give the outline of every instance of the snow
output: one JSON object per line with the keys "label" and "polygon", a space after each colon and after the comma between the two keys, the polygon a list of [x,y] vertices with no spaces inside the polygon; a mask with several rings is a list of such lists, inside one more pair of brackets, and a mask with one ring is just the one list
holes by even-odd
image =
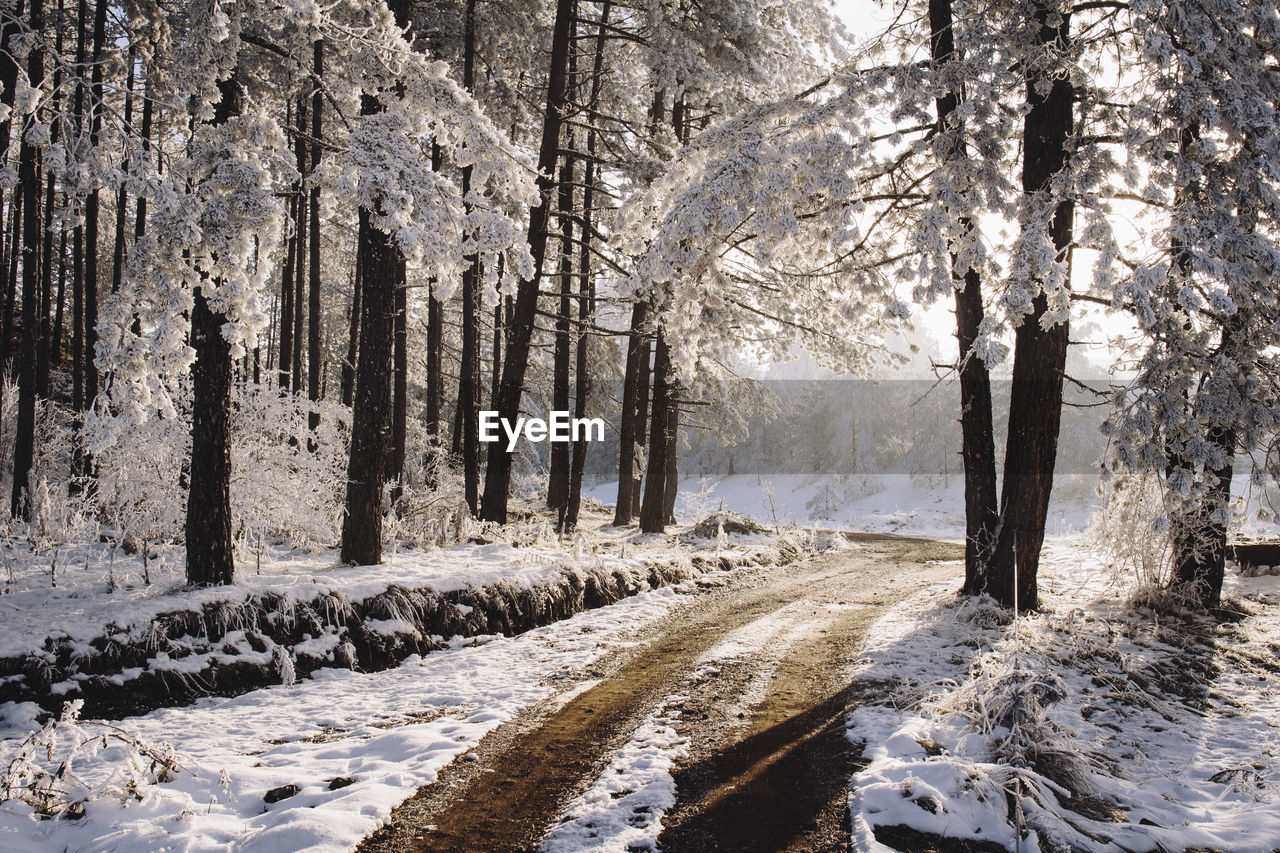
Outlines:
{"label": "snow", "polygon": [[676,804],[676,789],[672,771],[677,760],[687,757],[687,739],[680,736],[673,727],[680,711],[671,707],[683,697],[671,696],[645,718],[600,776],[586,791],[570,802],[561,821],[542,842],[541,853],[596,853],[656,850],[656,840],[663,829],[662,814]]}
{"label": "snow", "polygon": [[[54,631],[82,645],[103,634],[108,625],[143,630],[159,613],[197,611],[211,603],[244,601],[266,592],[282,595],[287,603],[307,602],[326,594],[338,594],[352,602],[379,594],[394,584],[410,589],[429,587],[441,593],[505,581],[522,588],[537,586],[572,563],[568,553],[552,545],[515,548],[508,543],[458,545],[443,549],[399,550],[381,566],[349,566],[339,563],[336,549],[313,553],[292,550],[266,551],[260,573],[251,569],[253,563],[242,560],[233,586],[187,590],[181,568],[181,554],[166,551],[149,565],[153,583],[142,582],[142,558],[111,553],[111,545],[63,547],[54,587],[47,566],[22,557],[11,544],[6,558],[17,567],[7,595],[0,596],[0,658],[42,649],[45,637]],[[117,578],[117,587],[109,592],[108,572]]]}
{"label": "snow", "polygon": [[[564,807],[559,822],[542,842],[541,853],[626,853],[637,850],[655,850],[663,828],[662,815],[675,805],[677,792],[673,772],[677,761],[687,758],[688,739],[679,735],[675,728],[688,697],[679,693],[666,696],[643,720],[598,778],[581,794]],[[746,726],[751,710],[763,700],[773,673],[791,645],[810,632],[813,619],[800,602],[779,608],[739,628],[701,656],[682,684],[686,689],[719,675],[725,662],[761,658],[751,684],[728,711],[728,718]]]}
{"label": "snow", "polygon": [[[1280,812],[1273,804],[1280,789],[1280,694],[1274,687],[1274,655],[1280,641],[1280,578],[1228,576],[1227,590],[1248,614],[1239,623],[1186,625],[1159,613],[1130,609],[1127,579],[1117,578],[1092,556],[1083,535],[1051,538],[1040,571],[1046,613],[1021,616],[1014,624],[984,601],[961,600],[949,585],[936,586],[904,602],[877,623],[865,647],[858,677],[887,687],[885,701],[860,707],[849,716],[849,737],[864,746],[865,768],[852,780],[850,803],[856,851],[879,851],[872,828],[901,825],[951,838],[993,841],[1014,850],[1015,835],[1005,793],[1015,791],[1023,820],[1046,840],[1080,850],[1202,849],[1271,851],[1280,835]],[[1021,840],[1023,851],[1046,849],[1034,832]],[[1012,698],[1022,702],[1019,715],[1004,714]],[[1070,800],[1067,783],[1091,797]]]}
{"label": "snow", "polygon": [[[917,476],[890,474],[843,475],[839,474],[735,474],[735,475],[682,479],[677,507],[677,517],[700,518],[721,507],[759,520],[764,524],[777,527],[800,526],[890,533],[948,540],[963,540],[964,533],[963,477]],[[1064,533],[1082,528],[1099,506],[1096,475],[1063,475],[1056,477],[1048,521],[1048,533]],[[589,493],[598,500],[609,502],[617,497],[616,481],[595,486]]]}
{"label": "snow", "polygon": [[[291,686],[276,686],[229,699],[204,699],[189,707],[158,710],[122,723],[133,736],[150,743],[169,742],[188,769],[171,782],[146,788],[142,802],[91,799],[84,819],[42,821],[12,801],[0,807],[0,849],[17,853],[55,851],[264,851],[279,850],[348,851],[384,821],[392,808],[503,721],[570,684],[604,651],[634,639],[635,631],[687,600],[698,587],[688,583],[652,591],[513,638],[491,637],[408,660],[398,668],[370,674],[328,668]],[[654,773],[660,765],[649,752],[668,741],[656,722],[649,751],[638,749],[623,760],[633,772],[648,760]],[[12,708],[7,724],[17,730],[31,730],[33,714],[29,707]],[[267,791],[290,783],[300,786],[299,794],[268,806],[262,798]],[[355,784],[330,791],[328,782],[341,776],[355,779]],[[106,773],[109,768],[96,765],[81,770],[87,775]],[[396,560],[401,570],[414,562]]]}

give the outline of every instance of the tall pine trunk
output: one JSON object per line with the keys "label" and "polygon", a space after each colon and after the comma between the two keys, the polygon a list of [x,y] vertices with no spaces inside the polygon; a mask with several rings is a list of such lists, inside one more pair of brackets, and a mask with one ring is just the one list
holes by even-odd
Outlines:
{"label": "tall pine trunk", "polygon": [[[32,508],[28,487],[29,474],[33,466],[37,369],[37,307],[43,227],[40,199],[41,187],[40,150],[30,143],[26,129],[37,121],[33,114],[24,126],[19,149],[19,180],[24,201],[22,220],[22,327],[19,357],[19,400],[13,462],[11,515],[30,521]],[[36,45],[29,53],[27,59],[27,75],[31,85],[38,88],[44,81],[44,56],[42,46]],[[27,22],[33,31],[39,31],[44,25],[43,0],[31,0]]]}
{"label": "tall pine trunk", "polygon": [[666,480],[668,470],[667,453],[672,444],[668,431],[672,423],[669,410],[672,405],[671,365],[669,348],[664,339],[663,333],[658,331],[653,371],[654,378],[650,435],[650,445],[646,467],[643,498],[639,515],[640,529],[646,533],[662,532],[665,525]]}
{"label": "tall pine trunk", "polygon": [[[562,163],[559,180],[558,205],[561,248],[558,273],[559,287],[559,301],[556,317],[554,341],[552,409],[561,412],[568,411],[570,402],[572,310],[573,304],[573,241],[574,237],[572,217],[574,169],[574,158],[566,154]],[[551,443],[547,500],[547,508],[560,511],[562,516],[567,507],[570,475],[570,452],[568,443]],[[570,141],[565,147],[572,150],[571,133]]]}
{"label": "tall pine trunk", "polygon": [[[88,412],[94,407],[99,389],[99,377],[96,362],[99,280],[99,234],[100,192],[96,186],[89,194],[85,208],[83,283],[83,337],[84,345],[81,363],[83,374],[83,412]],[[90,145],[96,147],[100,139],[105,91],[104,81],[107,5],[106,0],[98,0],[95,6],[92,55],[93,67],[91,74],[89,113],[90,130],[89,139]],[[94,467],[92,459],[78,439],[72,458],[75,476],[91,479],[94,475]]]}
{"label": "tall pine trunk", "polygon": [[[574,417],[578,419],[586,418],[587,404],[593,385],[590,373],[588,332],[595,313],[595,284],[592,276],[591,249],[593,234],[596,170],[596,125],[602,77],[606,31],[612,4],[606,0],[601,6],[586,114],[587,131],[582,200],[582,230],[579,252],[578,334],[575,353],[576,377]],[[569,529],[576,528],[581,510],[582,487],[588,443],[585,434],[574,443],[570,474],[569,497],[565,526]]]}
{"label": "tall pine trunk", "polygon": [[[470,514],[475,515],[479,509],[479,446],[478,419],[480,384],[480,306],[479,302],[480,262],[477,255],[466,257],[462,281],[462,346],[459,380],[458,406],[460,414],[459,422],[465,498]],[[463,84],[470,92],[474,86],[475,44],[475,0],[467,0],[464,12],[464,48]],[[462,171],[462,192],[465,199],[471,191],[472,166],[465,166]]]}
{"label": "tall pine trunk", "polygon": [[[1041,290],[1032,300],[1032,310],[1016,329],[1009,421],[1001,502],[1001,522],[986,589],[1001,603],[1029,610],[1038,607],[1038,567],[1052,487],[1061,416],[1063,381],[1069,333],[1067,318],[1045,329],[1042,322],[1049,309],[1047,295]],[[1067,76],[1035,69],[1027,73],[1026,90],[1029,109],[1024,121],[1023,191],[1028,194],[1051,193],[1053,179],[1066,165],[1068,141],[1074,130],[1074,87]],[[1041,1],[1034,6],[1038,48],[1050,46],[1061,52],[1069,46],[1070,15]],[[1057,261],[1068,264],[1068,282],[1074,211],[1073,201],[1065,200],[1057,205],[1048,230],[1058,254]],[[1025,286],[1040,286],[1040,282],[1025,282]]]}
{"label": "tall pine trunk", "polygon": [[340,394],[342,405],[349,408],[353,405],[355,378],[355,367],[357,354],[362,295],[362,280],[363,272],[362,265],[357,254],[355,269],[352,275],[352,295],[350,305],[347,356],[342,365]]}
{"label": "tall pine trunk", "polygon": [[[314,184],[310,187],[308,221],[309,228],[308,299],[308,399],[313,405],[308,417],[309,429],[313,434],[319,425],[319,413],[315,408],[322,396],[321,303],[320,188]],[[311,104],[311,140],[309,175],[314,179],[320,164],[323,127],[322,118],[323,97],[318,83],[323,74],[323,41],[317,40],[313,46],[313,72],[316,78]],[[308,440],[308,448],[313,451],[318,449],[313,436]]]}
{"label": "tall pine trunk", "polygon": [[[358,257],[363,266],[362,278],[363,292],[351,443],[341,546],[341,561],[350,564],[371,565],[381,563],[383,509],[382,490],[390,441],[391,415],[391,362],[396,294],[405,287],[406,271],[404,255],[387,233],[373,226],[371,209],[359,209]],[[397,25],[403,29],[411,24],[413,0],[393,0],[389,4]],[[374,115],[383,110],[376,94],[364,94],[361,107],[362,115]]]}
{"label": "tall pine trunk", "polygon": [[305,136],[308,128],[306,97],[299,96],[298,100],[295,145],[296,168],[300,176],[296,229],[297,241],[292,298],[293,314],[292,320],[291,387],[296,394],[304,391],[303,368],[303,354],[307,266],[309,226],[309,206],[305,183],[308,172],[307,146]]}
{"label": "tall pine trunk", "polygon": [[[230,447],[231,394],[233,363],[230,344],[222,333],[228,319],[224,313],[212,310],[202,287],[196,287],[191,318],[191,344],[196,354],[192,367],[192,440],[186,524],[186,576],[189,584],[198,586],[233,583],[234,573],[230,497],[231,468]],[[240,84],[234,75],[219,83],[220,95],[212,123],[223,124],[241,113],[243,92]]]}
{"label": "tall pine trunk", "polygon": [[632,308],[624,375],[620,433],[619,466],[618,470],[619,484],[613,524],[619,526],[629,525],[636,515],[634,494],[639,491],[641,479],[636,450],[644,445],[642,435],[645,413],[640,405],[641,391],[648,388],[647,369],[650,356],[650,344],[645,327],[647,320],[647,303],[638,300]]}
{"label": "tall pine trunk", "polygon": [[[983,296],[980,276],[976,270],[962,266],[953,253],[952,264],[961,400],[962,455],[965,481],[966,535],[964,593],[978,594],[986,590],[988,563],[999,515],[990,376],[985,362],[975,354],[974,347],[984,316]],[[964,157],[964,125],[959,113],[961,91],[948,91],[936,100],[937,130],[945,141],[940,150],[942,164]],[[955,46],[951,0],[930,0],[931,57],[936,68],[941,68],[954,59]],[[960,228],[967,237],[973,234],[976,225],[967,217],[961,217]]]}
{"label": "tall pine trunk", "polygon": [[[530,214],[529,245],[534,267],[533,275],[519,284],[509,330],[508,345],[496,407],[500,417],[514,423],[518,415],[537,311],[537,304],[545,257],[560,135],[566,104],[565,96],[569,57],[572,48],[569,35],[576,10],[575,0],[557,0],[544,120],[538,160],[540,201]],[[484,493],[480,516],[483,520],[506,523],[512,460],[504,441],[490,443]]]}

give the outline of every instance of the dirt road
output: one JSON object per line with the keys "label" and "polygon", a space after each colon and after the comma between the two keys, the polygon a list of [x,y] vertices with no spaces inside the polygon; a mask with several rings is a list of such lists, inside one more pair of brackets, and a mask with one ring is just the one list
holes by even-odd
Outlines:
{"label": "dirt road", "polygon": [[[959,545],[876,535],[851,535],[849,548],[789,566],[745,570],[705,581],[703,593],[637,638],[638,642],[601,660],[572,699],[554,698],[500,728],[394,811],[388,824],[363,842],[360,853],[512,853],[535,850],[566,804],[592,781],[650,711],[669,696],[680,695],[676,730],[689,740],[689,757],[676,767],[677,805],[663,816],[662,851],[844,851],[850,842],[844,788],[855,761],[844,737],[843,714],[861,698],[847,676],[868,628],[893,604],[933,582],[959,576],[962,555]],[[735,630],[758,637],[747,652],[705,663]]]}

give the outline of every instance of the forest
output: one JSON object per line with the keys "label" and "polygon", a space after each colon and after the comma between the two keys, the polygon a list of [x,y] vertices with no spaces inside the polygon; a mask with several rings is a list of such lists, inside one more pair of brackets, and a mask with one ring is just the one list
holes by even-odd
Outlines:
{"label": "forest", "polygon": [[[588,442],[550,445],[546,460],[479,443],[478,412],[618,413],[618,525],[637,518],[648,533],[674,520],[682,412],[736,404],[721,388],[750,364],[800,344],[846,373],[891,359],[883,339],[912,316],[910,304],[954,298],[972,585],[1009,602],[1015,562],[1032,603],[1038,538],[1051,494],[1072,304],[1091,301],[1125,317],[1132,330],[1115,360],[1126,370],[1107,423],[1110,472],[1149,472],[1163,484],[1181,580],[1217,600],[1234,456],[1258,454],[1250,473],[1260,485],[1273,473],[1275,308],[1270,214],[1274,14],[1248,3],[997,5],[987,13],[936,2],[860,47],[821,3],[682,5],[341,3],[50,4],[29,0],[6,8],[4,33],[3,344],[11,516],[30,523],[53,503],[115,522],[139,538],[185,541],[191,583],[230,583],[238,531],[340,543],[343,562],[379,563],[385,515],[423,516],[426,505],[460,501],[481,522],[505,523],[513,490],[528,495],[536,477],[561,530],[577,525]],[[1012,393],[1004,469],[997,495],[989,378],[1012,345]]]}
{"label": "forest", "polygon": [[[1275,608],[1231,569],[1280,564],[1270,548],[1280,467],[1280,9],[1253,0],[197,0],[0,0],[0,486],[10,500],[0,537],[6,572],[0,664],[0,733],[35,730],[0,789],[46,816],[80,804],[30,763],[71,699],[110,719],[296,681],[328,666],[372,674],[466,637],[515,636],[614,602],[711,572],[805,563],[841,549],[881,547],[923,569],[958,559],[947,618],[990,627],[1055,617],[1069,552],[1136,580],[1135,604],[1218,626]],[[1011,725],[1020,769],[1000,782],[1026,813],[1055,814],[1054,797],[1085,810],[1080,769],[1043,770],[1031,726]],[[922,514],[939,503],[943,545],[865,544],[854,508],[873,501],[894,535],[935,535]],[[1056,694],[1013,665],[978,679],[1022,712]],[[1078,821],[1027,826],[1020,806],[1013,827],[1048,849],[1092,849]],[[1081,491],[1062,492],[1068,477],[1097,488],[1085,546],[1056,533]],[[499,426],[524,419],[574,425],[571,440],[542,441]],[[853,834],[916,850],[855,805]],[[129,737],[123,748],[171,776],[168,756]],[[670,700],[649,717],[650,745],[677,715]],[[109,596],[73,614],[73,599]],[[1274,769],[1249,771],[1269,791]]]}

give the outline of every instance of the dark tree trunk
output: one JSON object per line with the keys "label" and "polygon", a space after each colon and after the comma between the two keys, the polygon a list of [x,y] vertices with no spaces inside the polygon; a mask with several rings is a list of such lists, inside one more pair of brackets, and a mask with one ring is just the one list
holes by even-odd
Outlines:
{"label": "dark tree trunk", "polygon": [[1225,568],[1230,497],[1237,437],[1235,430],[1218,426],[1207,431],[1206,440],[1224,455],[1224,465],[1208,472],[1217,479],[1205,496],[1198,500],[1189,511],[1175,511],[1170,531],[1173,558],[1172,586],[1185,594],[1192,603],[1201,608],[1213,608],[1220,604]]}
{"label": "dark tree trunk", "polygon": [[[98,265],[100,200],[99,191],[95,188],[89,195],[85,217],[84,308],[84,408],[87,412],[94,406],[99,391],[99,379],[96,361],[99,279]],[[96,5],[93,29],[93,69],[91,75],[90,128],[90,144],[97,147],[101,131],[103,107],[105,92],[103,80],[105,66],[107,1],[100,0]],[[94,468],[91,458],[85,452],[80,470],[84,476],[93,477]]]}
{"label": "dark tree trunk", "polygon": [[64,307],[66,292],[67,264],[67,232],[64,226],[59,235],[59,244],[57,254],[58,260],[58,282],[54,304],[55,313],[50,345],[50,362],[53,367],[60,369],[62,360],[64,327]]}
{"label": "dark tree trunk", "polygon": [[[144,83],[141,125],[141,142],[145,168],[149,170],[151,166],[153,107],[151,98],[150,75]],[[135,242],[145,236],[147,212],[147,200],[145,194],[139,194],[136,199],[134,223],[134,236]]]}
{"label": "dark tree trunk", "polygon": [[17,302],[18,262],[22,254],[23,198],[21,181],[14,189],[11,199],[9,214],[6,267],[6,285],[3,300],[3,334],[0,340],[0,371],[9,370],[12,354],[12,342],[14,334],[14,318]]}
{"label": "dark tree trunk", "polygon": [[[651,396],[654,367],[653,362],[653,343],[645,336],[641,341],[641,354],[638,366],[638,387],[635,408],[635,437],[633,448],[645,448],[648,443],[648,436],[651,413]],[[632,476],[631,502],[628,515],[629,519],[639,519],[643,496],[642,487],[644,470],[647,466],[647,457],[645,466],[632,465]]]}
{"label": "dark tree trunk", "polygon": [[342,367],[341,384],[341,397],[342,405],[349,408],[353,405],[355,377],[355,368],[357,353],[361,304],[363,268],[357,253],[356,267],[352,277],[352,295],[350,309],[347,355]]}
{"label": "dark tree trunk", "polygon": [[[986,364],[973,351],[984,315],[983,297],[979,273],[971,268],[962,268],[953,254],[952,273],[956,283],[954,295],[961,395],[962,456],[964,465],[966,520],[965,579],[963,590],[966,594],[980,594],[986,590],[988,562],[999,514],[990,377]],[[961,91],[949,91],[936,100],[938,131],[946,140],[939,157],[944,162],[964,157],[963,123],[958,113]],[[951,61],[955,51],[951,0],[929,0],[932,61],[940,67]],[[962,232],[972,233],[975,224],[966,217],[960,221]]]}
{"label": "dark tree trunk", "polygon": [[[123,269],[126,246],[126,220],[128,205],[128,197],[123,185],[117,191],[115,215],[115,231],[112,256],[111,293],[118,293],[123,279]],[[127,127],[132,127],[133,97],[136,59],[131,45],[127,58],[127,68],[124,111],[124,122]]]}
{"label": "dark tree trunk", "polygon": [[667,453],[672,444],[668,431],[672,422],[669,411],[672,405],[671,365],[669,349],[660,330],[657,335],[657,340],[653,371],[653,393],[649,448],[646,468],[643,499],[639,516],[641,530],[646,533],[660,533],[665,527],[666,481],[667,477]]}
{"label": "dark tree trunk", "polygon": [[[443,388],[443,304],[435,295],[435,286],[433,282],[428,289],[426,376],[426,393],[425,410],[428,444],[436,450],[435,465],[443,464],[440,454],[444,444],[444,437],[441,432]],[[433,144],[432,155],[432,171],[439,171],[442,164],[442,152],[438,145]],[[428,484],[433,489],[437,482],[433,475]]]}
{"label": "dark tree trunk", "polygon": [[674,524],[676,520],[674,510],[679,484],[678,461],[679,409],[678,386],[672,385],[668,390],[668,404],[665,430],[667,444],[665,453],[662,510],[664,524]]}
{"label": "dark tree trunk", "polygon": [[[322,396],[321,303],[320,189],[314,185],[310,188],[308,217],[309,231],[308,354],[308,399],[313,404],[318,403]],[[317,82],[311,104],[311,140],[309,175],[314,176],[320,164],[322,131],[322,95]],[[323,41],[317,40],[313,46],[313,71],[318,81],[323,76]],[[308,416],[308,428],[313,432],[319,427],[319,412],[313,407]],[[308,442],[309,449],[314,452],[317,447],[312,437]]]}
{"label": "dark tree trunk", "polygon": [[[83,366],[84,344],[84,313],[83,309],[84,275],[83,267],[84,253],[84,241],[83,228],[79,225],[73,230],[72,249],[72,401],[73,411],[79,413],[84,411],[84,375]],[[80,471],[80,440],[73,435],[73,452],[71,489],[77,489],[78,485],[75,475]]]}
{"label": "dark tree trunk", "polygon": [[[1218,422],[1206,429],[1204,439],[1223,456],[1223,464],[1206,472],[1216,480],[1204,495],[1188,505],[1178,506],[1170,514],[1170,539],[1173,564],[1170,585],[1202,610],[1220,605],[1227,553],[1227,538],[1234,464],[1238,436],[1235,427]],[[1241,311],[1226,318],[1220,334],[1219,347],[1223,363],[1231,365],[1248,364],[1256,360],[1256,354],[1247,350],[1249,339]],[[1173,269],[1179,286],[1192,279],[1194,254],[1185,242],[1176,238],[1172,242]],[[1194,179],[1178,186],[1177,209],[1201,209],[1204,201],[1200,180]],[[1202,137],[1199,123],[1193,123],[1180,132],[1180,153],[1187,158]],[[1236,218],[1246,231],[1256,229],[1257,213],[1254,205],[1250,203],[1239,207]],[[1192,468],[1193,464],[1181,455],[1170,460],[1169,469],[1179,467]],[[1191,402],[1183,392],[1184,416],[1191,416]],[[1214,376],[1201,374],[1200,387],[1212,385]]]}
{"label": "dark tree trunk", "polygon": [[[41,179],[40,168],[40,151],[28,141],[26,132],[21,135],[19,159],[19,180],[24,201],[22,220],[22,328],[19,358],[19,400],[13,466],[11,515],[30,521],[32,508],[27,486],[33,463],[36,396],[37,324],[36,310],[38,297],[43,221],[40,206]],[[36,46],[29,53],[27,59],[27,75],[32,87],[40,87],[44,78],[44,56],[42,47]],[[44,25],[43,0],[30,0],[27,22],[32,30],[39,31]],[[35,123],[32,115],[27,124]]]}
{"label": "dark tree trunk", "polygon": [[[0,188],[0,304],[0,373],[8,368],[13,330],[13,315],[16,296],[16,261],[20,242],[18,238],[21,220],[17,210],[20,204],[20,192],[16,187],[9,199],[9,215],[13,224],[7,228],[4,216],[4,193]],[[10,51],[10,41],[19,30],[19,23],[24,20],[24,4],[19,0],[12,9],[13,17],[5,22],[0,32],[0,100],[8,110],[9,118],[0,123],[0,163],[8,162],[12,122],[12,110],[16,97],[16,84],[19,68]]]}
{"label": "dark tree trunk", "polygon": [[304,390],[303,369],[303,354],[308,246],[309,225],[308,202],[305,181],[308,174],[307,146],[305,136],[308,128],[306,98],[299,96],[297,111],[297,133],[295,137],[296,167],[303,180],[299,184],[297,231],[297,245],[295,263],[292,301],[293,311],[292,324],[291,387],[296,394]]}
{"label": "dark tree trunk", "polygon": [[407,428],[407,371],[408,367],[407,350],[407,290],[403,280],[395,287],[394,298],[392,376],[392,413],[390,442],[385,479],[395,484],[392,494],[392,502],[398,501],[402,491],[400,487],[405,459]]}
{"label": "dark tree trunk", "polygon": [[[1041,321],[1049,309],[1045,294],[1035,296],[1032,311],[1016,330],[1008,432],[1001,503],[1001,521],[987,589],[1000,603],[1030,610],[1038,606],[1037,571],[1051,492],[1061,417],[1063,379],[1070,324],[1065,320],[1045,330]],[[1065,75],[1048,80],[1040,76],[1027,76],[1027,96],[1030,109],[1024,121],[1023,189],[1027,194],[1050,192],[1051,181],[1065,166],[1067,142],[1073,131],[1074,87]],[[1065,49],[1069,43],[1070,17],[1041,3],[1035,7],[1039,43]],[[1074,204],[1068,199],[1058,205],[1048,231],[1062,261],[1070,262]]]}
{"label": "dark tree trunk", "polygon": [[396,293],[403,286],[404,258],[385,233],[370,225],[370,211],[361,209],[360,215],[359,255],[364,264],[362,308],[353,422],[341,556],[343,563],[366,565],[378,564],[381,560],[382,519],[382,489],[390,440],[391,414],[391,371]]}
{"label": "dark tree trunk", "polygon": [[647,318],[647,303],[639,301],[633,304],[624,377],[620,428],[619,483],[614,522],[615,527],[628,525],[635,517],[634,492],[639,491],[640,478],[636,464],[636,448],[643,445],[643,440],[638,438],[644,416],[640,408],[641,388],[647,386],[647,370],[642,370],[642,363],[647,368],[649,359],[650,343],[644,328]]}
{"label": "dark tree trunk", "polygon": [[[372,226],[370,209],[359,209],[358,257],[364,266],[361,322],[346,500],[341,543],[341,560],[348,564],[373,565],[381,562],[383,509],[382,493],[391,428],[391,363],[396,293],[404,288],[406,276],[405,259],[388,234]],[[393,0],[389,5],[399,27],[408,28],[412,17],[413,0]],[[371,115],[383,110],[377,95],[365,94],[362,99],[362,114]]]}
{"label": "dark tree trunk", "polygon": [[[540,201],[530,214],[529,244],[534,266],[533,277],[519,284],[512,321],[509,325],[508,348],[496,407],[500,416],[514,423],[518,415],[537,311],[537,303],[545,256],[560,136],[566,104],[565,96],[569,56],[571,47],[569,35],[576,5],[575,0],[557,0],[548,83],[546,108],[538,160]],[[512,459],[504,441],[490,443],[481,517],[486,521],[506,523]]]}
{"label": "dark tree trunk", "polygon": [[[72,407],[75,418],[72,436],[71,466],[68,490],[71,494],[78,494],[83,486],[86,463],[81,434],[83,423],[83,413],[86,409],[84,360],[86,351],[84,297],[86,272],[85,267],[85,228],[78,224],[73,231],[72,252]],[[77,31],[76,62],[82,69],[87,60],[86,31],[89,19],[87,0],[79,0],[77,7]],[[78,136],[83,129],[85,87],[82,76],[75,85],[73,108],[73,126]]]}
{"label": "dark tree trunk", "polygon": [[[586,418],[587,404],[593,385],[590,374],[588,330],[595,313],[595,287],[591,266],[591,254],[596,172],[596,121],[602,77],[606,32],[612,4],[606,0],[601,7],[587,108],[588,125],[583,185],[582,211],[583,225],[579,256],[578,336],[575,359],[576,366],[575,419]],[[576,529],[581,509],[582,487],[588,443],[585,434],[574,444],[570,475],[569,499],[565,525],[569,529]]]}
{"label": "dark tree trunk", "polygon": [[[230,495],[231,469],[230,446],[231,391],[233,363],[230,344],[222,333],[228,317],[211,309],[201,287],[196,287],[191,318],[191,344],[196,353],[192,367],[193,413],[191,434],[192,439],[186,526],[186,576],[189,584],[200,586],[233,583],[234,573]],[[221,96],[211,123],[222,124],[241,113],[242,89],[235,75],[219,84]]]}
{"label": "dark tree trunk", "polygon": [[503,343],[505,335],[503,321],[503,307],[500,299],[494,307],[491,365],[491,373],[489,383],[489,392],[490,408],[496,406],[501,376]]}
{"label": "dark tree trunk", "polygon": [[[458,422],[463,469],[465,498],[470,512],[474,515],[479,510],[479,444],[478,421],[480,377],[479,322],[479,259],[474,256],[467,259],[468,266],[463,275],[462,298],[463,305],[462,350],[460,367],[458,409],[460,414]],[[464,188],[469,183],[464,175]]]}
{"label": "dark tree trunk", "polygon": [[[44,217],[42,239],[38,342],[37,340],[36,392],[39,398],[48,400],[50,393],[50,371],[52,340],[51,314],[53,307],[54,248],[57,244],[51,237],[56,196],[56,185],[55,176],[51,171],[45,181]],[[62,72],[60,66],[55,66],[52,83],[53,89],[51,112],[55,116],[60,112]],[[58,1],[55,29],[55,54],[60,57],[63,51],[63,29],[62,22],[64,7],[63,0]],[[50,130],[50,145],[57,145],[60,138],[61,122],[53,121]]]}
{"label": "dark tree trunk", "polygon": [[[571,359],[571,320],[573,288],[572,262],[573,258],[573,227],[572,223],[574,159],[566,154],[561,167],[558,197],[561,243],[559,266],[559,302],[556,318],[554,344],[552,410],[565,412],[569,410]],[[566,508],[569,494],[570,466],[569,445],[565,443],[550,443],[547,508],[563,512]],[[572,150],[572,134],[565,147]]]}
{"label": "dark tree trunk", "polygon": [[442,416],[443,374],[443,303],[435,297],[435,286],[431,285],[428,294],[427,343],[426,366],[427,370],[425,412],[428,443],[438,448],[443,447],[443,438],[441,430]]}
{"label": "dark tree trunk", "polygon": [[301,202],[301,187],[291,198],[289,205],[289,218],[294,227],[287,242],[285,263],[282,271],[279,325],[278,385],[281,389],[288,390],[291,384],[293,356],[293,329],[295,266],[298,262],[298,232],[301,221],[299,214]]}
{"label": "dark tree trunk", "polygon": [[[462,281],[462,349],[459,370],[458,415],[455,442],[461,450],[465,499],[473,517],[479,510],[479,458],[478,412],[480,403],[480,326],[479,281],[481,270],[478,255],[466,257]],[[464,11],[463,85],[470,91],[474,89],[475,43],[475,0],[467,0]],[[462,169],[462,191],[465,198],[471,191],[472,168],[467,166]]]}

